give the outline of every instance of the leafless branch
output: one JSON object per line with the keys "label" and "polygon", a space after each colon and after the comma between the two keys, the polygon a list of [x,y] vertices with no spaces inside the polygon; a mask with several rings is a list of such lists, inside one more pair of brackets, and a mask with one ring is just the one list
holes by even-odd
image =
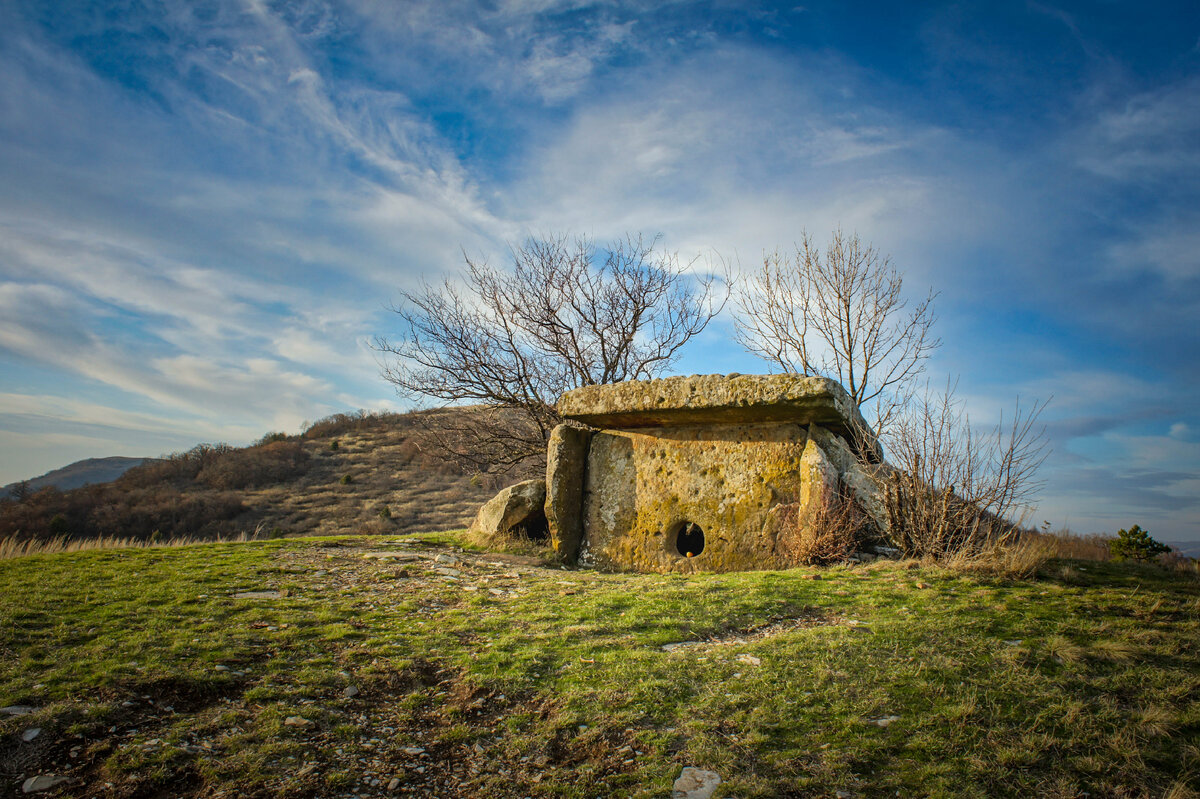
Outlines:
{"label": "leafless branch", "polygon": [[[383,355],[382,375],[404,395],[434,399],[448,405],[470,403],[493,409],[513,409],[521,413],[521,423],[514,425],[511,416],[477,415],[468,423],[493,464],[515,464],[544,456],[544,443],[560,419],[554,407],[561,394],[575,387],[650,378],[661,374],[677,359],[683,346],[702,331],[722,309],[728,296],[728,269],[719,261],[716,269],[700,270],[697,259],[683,265],[676,254],[655,251],[658,240],[630,236],[599,249],[590,239],[553,235],[532,239],[510,249],[511,267],[503,271],[464,254],[466,270],[461,287],[451,280],[403,293],[403,301],[393,308],[401,319],[403,332],[398,341],[377,337],[374,348]],[[452,431],[451,439],[466,440],[466,431]]]}
{"label": "leafless branch", "polygon": [[941,393],[928,390],[895,416],[885,438],[893,468],[879,470],[878,477],[888,513],[891,542],[908,555],[938,557],[974,553],[984,547],[1004,543],[1018,535],[1021,523],[1042,483],[1036,473],[1049,453],[1043,429],[1036,424],[1045,402],[1023,409],[1018,399],[1010,422],[1002,420],[986,435],[973,427],[960,402],[955,399],[952,383]]}

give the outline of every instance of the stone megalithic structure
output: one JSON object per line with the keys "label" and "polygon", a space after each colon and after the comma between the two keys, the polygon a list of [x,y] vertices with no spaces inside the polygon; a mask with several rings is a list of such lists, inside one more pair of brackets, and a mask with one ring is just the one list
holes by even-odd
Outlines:
{"label": "stone megalithic structure", "polygon": [[566,393],[557,409],[570,422],[555,429],[549,442],[545,514],[552,544],[565,561],[608,568],[663,572],[724,571],[794,566],[783,549],[780,535],[835,503],[853,502],[865,523],[881,530],[887,521],[872,470],[883,467],[879,443],[845,390],[834,380],[793,375],[734,375],[677,377],[585,387]]}

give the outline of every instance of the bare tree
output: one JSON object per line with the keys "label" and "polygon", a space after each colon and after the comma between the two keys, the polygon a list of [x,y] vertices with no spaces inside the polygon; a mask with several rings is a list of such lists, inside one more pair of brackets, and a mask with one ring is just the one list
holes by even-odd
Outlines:
{"label": "bare tree", "polygon": [[402,320],[405,335],[397,342],[377,337],[374,348],[384,354],[383,375],[404,395],[432,398],[448,405],[470,403],[485,407],[456,418],[465,426],[442,439],[459,441],[450,451],[484,469],[487,465],[508,466],[543,458],[545,441],[560,418],[554,407],[563,392],[581,386],[650,378],[660,374],[675,361],[684,345],[706,327],[728,299],[717,275],[695,275],[696,260],[683,266],[676,254],[655,251],[658,241],[629,236],[599,249],[588,238],[554,235],[531,239],[511,250],[511,269],[501,270],[464,254],[467,270],[462,284],[450,280],[403,294],[403,302],[393,308]]}
{"label": "bare tree", "polygon": [[942,343],[930,334],[935,318],[932,305],[935,295],[932,291],[910,310],[902,292],[903,278],[886,257],[854,235],[849,236],[837,229],[823,255],[806,232],[793,258],[776,252],[765,256],[762,268],[747,279],[737,293],[737,338],[748,349],[786,372],[837,379],[860,407],[872,407],[876,431],[882,431],[908,394],[913,379],[923,370],[928,354]]}
{"label": "bare tree", "polygon": [[887,510],[890,542],[909,556],[924,557],[971,556],[989,548],[1010,543],[1018,534],[1032,499],[1042,485],[1036,473],[1048,454],[1044,431],[1036,423],[1045,403],[1022,409],[1019,399],[1009,422],[1003,420],[986,433],[973,428],[961,402],[954,398],[954,387],[949,383],[944,391],[932,392],[927,388],[894,417],[885,437],[893,468],[883,467],[875,472]]}

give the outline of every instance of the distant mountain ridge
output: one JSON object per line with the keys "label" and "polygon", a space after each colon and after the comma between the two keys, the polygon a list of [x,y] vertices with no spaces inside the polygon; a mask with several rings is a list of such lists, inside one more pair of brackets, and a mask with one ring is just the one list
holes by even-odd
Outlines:
{"label": "distant mountain ridge", "polygon": [[1183,555],[1195,558],[1200,559],[1200,541],[1167,541],[1162,542],[1180,551]]}
{"label": "distant mountain ridge", "polygon": [[[27,480],[30,489],[37,490],[51,485],[64,491],[90,484],[100,484],[114,481],[130,469],[154,459],[116,456],[84,459]],[[11,494],[20,481],[5,486],[0,492],[0,496]]]}

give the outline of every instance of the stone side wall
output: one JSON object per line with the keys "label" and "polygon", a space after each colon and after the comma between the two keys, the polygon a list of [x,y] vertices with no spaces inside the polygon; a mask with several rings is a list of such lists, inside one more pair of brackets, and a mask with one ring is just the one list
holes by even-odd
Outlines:
{"label": "stone side wall", "polygon": [[[807,425],[770,422],[766,423],[663,427],[647,431],[607,429],[594,433],[588,449],[583,506],[583,541],[579,562],[609,568],[664,572],[723,571],[770,568],[780,564],[774,551],[776,522],[771,511],[779,505],[798,503],[806,495],[803,475],[813,470],[802,462],[809,437]],[[691,559],[675,550],[675,537],[685,522],[697,523],[703,530],[704,550]]]}

